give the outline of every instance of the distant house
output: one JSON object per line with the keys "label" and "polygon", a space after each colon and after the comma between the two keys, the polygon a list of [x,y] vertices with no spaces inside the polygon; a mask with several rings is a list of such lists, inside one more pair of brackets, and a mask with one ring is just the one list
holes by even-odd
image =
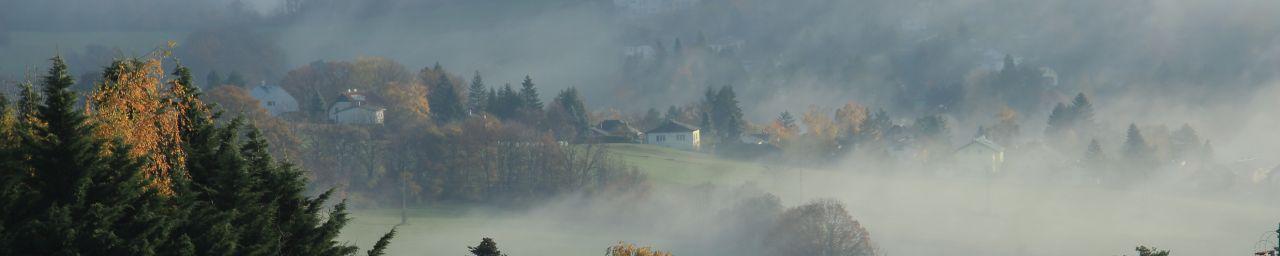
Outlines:
{"label": "distant house", "polygon": [[633,127],[626,122],[621,120],[605,120],[594,127],[589,128],[590,132],[587,139],[592,142],[617,143],[637,143],[641,141],[643,133]]}
{"label": "distant house", "polygon": [[979,136],[957,150],[955,156],[959,167],[990,172],[998,172],[1004,161],[1005,148],[983,136]]}
{"label": "distant house", "polygon": [[672,120],[668,120],[660,126],[645,132],[645,143],[684,150],[699,150],[701,141],[699,128]]}
{"label": "distant house", "polygon": [[333,102],[328,111],[328,116],[331,121],[344,124],[382,124],[384,120],[385,108],[376,104],[377,100],[371,95],[352,89],[339,95]]}
{"label": "distant house", "polygon": [[284,113],[299,111],[298,103],[293,96],[288,93],[281,87],[272,85],[267,85],[265,83],[254,87],[249,92],[252,97],[258,100],[261,106],[269,113],[274,116],[278,116]]}

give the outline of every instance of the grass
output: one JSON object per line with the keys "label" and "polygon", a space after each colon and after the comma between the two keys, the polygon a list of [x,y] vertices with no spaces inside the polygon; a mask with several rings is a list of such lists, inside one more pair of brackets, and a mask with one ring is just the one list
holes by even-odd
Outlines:
{"label": "grass", "polygon": [[642,171],[649,174],[650,179],[657,183],[692,185],[707,183],[722,185],[738,184],[760,177],[765,171],[763,165],[746,160],[730,160],[718,158],[704,153],[685,151],[645,144],[607,144],[606,147],[616,156],[626,163],[637,167]]}

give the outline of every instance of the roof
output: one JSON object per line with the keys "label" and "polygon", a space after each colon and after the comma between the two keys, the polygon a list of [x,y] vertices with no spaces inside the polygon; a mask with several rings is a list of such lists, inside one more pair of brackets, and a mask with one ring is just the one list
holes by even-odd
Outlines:
{"label": "roof", "polygon": [[284,96],[288,96],[291,98],[293,97],[287,93],[282,87],[273,85],[260,85],[258,86],[253,86],[250,92],[252,96],[253,95],[261,95]]}
{"label": "roof", "polygon": [[669,120],[661,125],[657,127],[646,132],[647,133],[666,133],[689,132],[698,131],[700,128],[686,124],[671,120]]}
{"label": "roof", "polygon": [[640,133],[640,131],[631,127],[627,122],[620,120],[612,119],[602,121],[598,126],[593,128],[600,130],[607,134],[610,133],[629,133],[636,134]]}
{"label": "roof", "polygon": [[367,102],[376,104],[380,104],[382,102],[380,98],[375,95],[353,89],[341,93],[331,102]]}
{"label": "roof", "polygon": [[1004,152],[1005,148],[994,142],[986,138],[986,136],[979,136],[969,143],[959,148],[962,149],[972,146],[980,146],[988,148],[994,151],[1000,152]]}

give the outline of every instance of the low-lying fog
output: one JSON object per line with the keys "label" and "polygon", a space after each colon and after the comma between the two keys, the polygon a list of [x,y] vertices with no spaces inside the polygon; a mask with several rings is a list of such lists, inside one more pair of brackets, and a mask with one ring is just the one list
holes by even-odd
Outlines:
{"label": "low-lying fog", "polygon": [[[988,181],[979,177],[940,178],[912,175],[854,174],[857,170],[790,170],[782,181],[759,180],[756,186],[779,195],[787,208],[818,198],[833,198],[845,203],[848,210],[866,228],[885,255],[1132,255],[1132,248],[1140,244],[1168,249],[1179,255],[1249,255],[1272,245],[1274,239],[1280,208],[1273,200],[1227,196],[1193,196],[1173,186],[1141,185],[1125,188],[1103,188],[1086,185],[1062,185],[1055,182],[1027,182],[1004,177]],[[427,219],[416,219],[400,229],[400,235],[389,251],[394,255],[441,255],[464,252],[465,246],[477,243],[481,237],[494,237],[505,251],[513,255],[599,255],[606,246],[621,241],[649,245],[681,255],[726,255],[736,245],[718,240],[727,224],[721,221],[727,208],[752,193],[738,185],[719,185],[715,191],[694,189],[655,189],[650,200],[605,199],[598,201],[566,199],[522,213],[496,213],[482,209],[461,210]],[[398,211],[359,211],[346,236],[363,245],[371,243],[378,233],[399,222]]]}

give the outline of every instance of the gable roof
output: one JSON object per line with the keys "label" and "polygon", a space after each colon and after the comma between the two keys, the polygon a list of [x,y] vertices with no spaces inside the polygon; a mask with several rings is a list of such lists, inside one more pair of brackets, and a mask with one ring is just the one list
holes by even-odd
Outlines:
{"label": "gable roof", "polygon": [[686,132],[690,132],[697,131],[700,129],[697,127],[682,123],[673,120],[669,120],[661,125],[657,127],[646,132],[647,133],[667,133]]}
{"label": "gable roof", "polygon": [[978,146],[985,147],[994,151],[1000,152],[1004,152],[1005,148],[994,142],[986,138],[986,136],[980,136],[973,139],[973,141],[968,144],[959,148],[959,150],[973,146]]}

